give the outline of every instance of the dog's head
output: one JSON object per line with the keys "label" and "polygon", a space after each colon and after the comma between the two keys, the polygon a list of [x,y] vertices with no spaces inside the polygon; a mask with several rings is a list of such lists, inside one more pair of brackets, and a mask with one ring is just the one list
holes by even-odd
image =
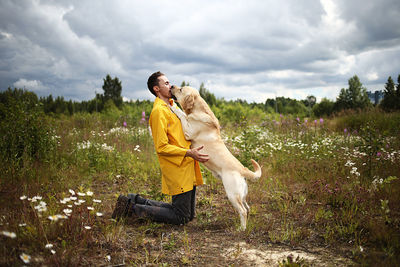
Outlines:
{"label": "dog's head", "polygon": [[171,93],[173,96],[181,106],[184,111],[186,114],[190,114],[192,111],[194,107],[195,101],[199,95],[198,91],[197,90],[193,88],[188,86],[180,87],[173,85],[171,88]]}

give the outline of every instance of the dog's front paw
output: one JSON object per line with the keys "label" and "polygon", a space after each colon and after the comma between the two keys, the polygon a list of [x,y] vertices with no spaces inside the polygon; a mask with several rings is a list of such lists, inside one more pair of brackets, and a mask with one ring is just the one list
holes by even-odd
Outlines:
{"label": "dog's front paw", "polygon": [[184,114],[178,107],[169,105],[170,110],[180,118],[183,116],[184,116]]}

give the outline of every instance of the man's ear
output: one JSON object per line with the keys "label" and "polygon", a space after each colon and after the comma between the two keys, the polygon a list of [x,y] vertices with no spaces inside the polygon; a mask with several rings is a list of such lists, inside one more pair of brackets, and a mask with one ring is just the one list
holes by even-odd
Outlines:
{"label": "man's ear", "polygon": [[193,109],[194,105],[194,97],[191,93],[190,95],[185,96],[183,103],[183,105],[182,106],[185,111],[189,112]]}
{"label": "man's ear", "polygon": [[154,87],[153,85],[153,90],[156,94],[157,95],[159,91],[159,87],[155,85]]}

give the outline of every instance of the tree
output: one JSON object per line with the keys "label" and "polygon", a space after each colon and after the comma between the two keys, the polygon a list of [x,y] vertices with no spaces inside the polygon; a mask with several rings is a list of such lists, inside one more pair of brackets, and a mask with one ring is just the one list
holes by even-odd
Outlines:
{"label": "tree", "polygon": [[[387,81],[385,85],[384,95],[384,99],[382,101],[380,106],[385,110],[388,111],[395,110],[400,108],[399,101],[400,101],[399,92],[399,84],[397,84],[397,88],[391,76],[389,76]],[[400,76],[399,74],[398,80],[400,80]]]}
{"label": "tree", "polygon": [[335,110],[338,111],[345,109],[362,109],[371,106],[367,93],[365,88],[360,81],[357,75],[352,76],[348,81],[349,88],[346,89],[342,88],[340,93],[335,104]]}
{"label": "tree", "polygon": [[400,73],[398,76],[396,88],[396,94],[400,99]]}
{"label": "tree", "polygon": [[183,82],[182,82],[180,87],[189,86],[190,86],[190,84],[185,82],[184,80]]}
{"label": "tree", "polygon": [[326,116],[330,116],[333,112],[334,104],[336,104],[332,101],[326,98],[323,98],[319,104],[314,105],[313,109],[312,109],[315,116],[319,117]]}
{"label": "tree", "polygon": [[215,106],[217,102],[216,99],[215,95],[210,92],[204,87],[204,83],[201,83],[200,87],[199,92],[202,98],[207,102],[209,106]]}
{"label": "tree", "polygon": [[104,91],[103,99],[103,103],[107,102],[107,100],[111,99],[117,107],[121,107],[122,103],[122,99],[121,95],[122,89],[121,82],[116,76],[113,80],[111,77],[108,73],[105,79],[103,79],[104,83],[102,87]]}
{"label": "tree", "polygon": [[302,100],[303,104],[307,107],[308,107],[312,108],[316,103],[316,97],[312,95],[310,95],[304,100]]}

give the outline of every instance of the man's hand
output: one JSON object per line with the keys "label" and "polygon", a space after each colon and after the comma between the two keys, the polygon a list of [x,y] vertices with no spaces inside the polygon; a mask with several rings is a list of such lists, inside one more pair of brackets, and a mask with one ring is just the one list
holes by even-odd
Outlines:
{"label": "man's hand", "polygon": [[205,146],[200,146],[196,148],[194,148],[187,150],[186,155],[187,156],[191,157],[196,160],[203,163],[209,160],[209,156],[206,154],[204,154],[200,153],[200,149],[201,151],[204,147]]}

